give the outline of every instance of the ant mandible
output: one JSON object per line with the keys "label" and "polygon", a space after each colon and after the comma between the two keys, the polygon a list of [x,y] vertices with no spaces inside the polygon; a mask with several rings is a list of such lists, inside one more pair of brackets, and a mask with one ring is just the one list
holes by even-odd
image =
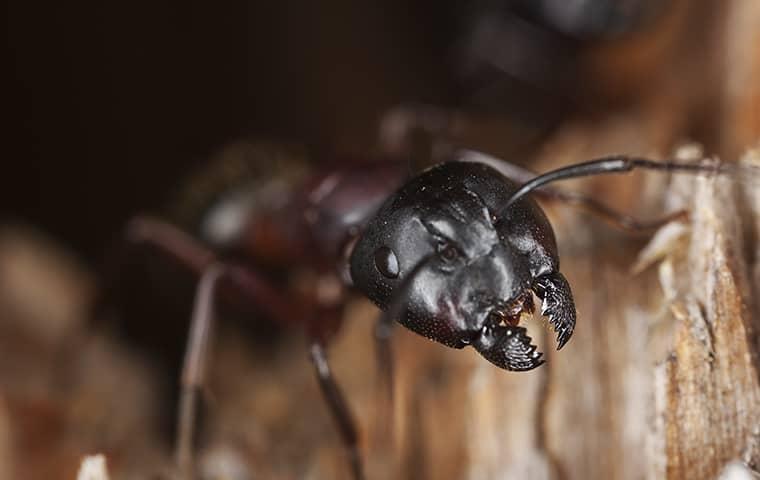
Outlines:
{"label": "ant mandible", "polygon": [[[330,340],[340,326],[343,303],[350,289],[357,289],[382,309],[375,332],[383,381],[391,385],[390,330],[395,321],[425,337],[452,348],[471,346],[488,361],[505,370],[528,371],[543,364],[542,355],[519,323],[523,314],[533,313],[533,293],[542,301],[542,311],[557,334],[557,350],[569,341],[575,328],[576,312],[570,285],[562,274],[553,230],[540,206],[528,194],[578,204],[629,230],[653,229],[684,213],[680,212],[649,222],[640,222],[582,195],[555,190],[544,185],[564,179],[643,169],[692,173],[725,171],[723,166],[666,162],[623,156],[612,156],[565,167],[538,176],[509,163],[478,152],[459,151],[453,157],[410,178],[407,164],[393,162],[335,168],[319,172],[279,196],[264,207],[233,204],[237,213],[235,234],[222,248],[196,239],[177,227],[157,219],[140,216],[129,223],[126,234],[130,242],[149,244],[191,268],[199,277],[182,373],[176,451],[177,466],[185,477],[193,476],[192,449],[198,393],[202,385],[217,291],[236,290],[276,323],[300,325],[308,333],[310,357],[322,392],[346,449],[354,479],[364,479],[356,426],[347,403],[331,371],[326,351]],[[256,266],[255,260],[274,255],[287,267],[297,263],[338,288],[316,289],[311,298],[277,283]]]}

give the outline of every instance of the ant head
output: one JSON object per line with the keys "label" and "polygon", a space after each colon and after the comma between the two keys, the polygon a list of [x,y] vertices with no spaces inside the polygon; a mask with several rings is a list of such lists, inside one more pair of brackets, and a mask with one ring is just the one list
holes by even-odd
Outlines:
{"label": "ant head", "polygon": [[492,363],[509,370],[527,370],[541,364],[540,356],[522,327],[517,326],[521,313],[532,310],[532,290],[536,290],[536,279],[556,271],[558,262],[553,232],[542,211],[532,200],[525,198],[505,207],[518,186],[492,168],[479,163],[451,162],[428,169],[408,182],[381,207],[358,241],[351,256],[351,273],[354,285],[383,309],[390,309],[396,301],[402,304],[398,320],[409,329],[450,347],[459,348],[471,344]]}

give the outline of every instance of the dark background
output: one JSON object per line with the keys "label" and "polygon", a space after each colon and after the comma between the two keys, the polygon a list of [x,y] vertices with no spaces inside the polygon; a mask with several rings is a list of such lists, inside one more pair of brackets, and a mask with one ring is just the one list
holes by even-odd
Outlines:
{"label": "dark background", "polygon": [[[521,119],[557,114],[562,108],[533,108],[562,89],[575,98],[594,96],[594,88],[574,76],[573,64],[579,43],[598,43],[600,35],[570,35],[560,32],[519,0],[508,2],[475,1],[462,8],[457,2],[343,1],[314,4],[306,1],[264,2],[100,3],[39,5],[13,0],[8,5],[7,138],[3,145],[0,185],[0,221],[30,223],[89,261],[96,261],[128,218],[137,212],[157,210],[187,173],[227,142],[248,135],[299,142],[326,156],[338,152],[360,157],[376,145],[378,119],[390,106],[408,104],[493,107],[511,112]],[[476,58],[483,52],[517,65],[513,78],[493,82],[501,73],[473,66],[471,57],[457,63],[455,51],[469,45]],[[483,17],[506,25],[498,42],[479,43],[466,35],[471,12],[484,12]],[[611,2],[596,1],[602,30],[620,31],[619,18],[605,13]],[[526,18],[558,35],[524,39]],[[650,1],[619,3],[645,9]],[[583,12],[582,18],[596,20],[595,16]]]}
{"label": "dark background", "polygon": [[425,42],[409,41],[409,34],[420,35],[425,25],[414,21],[418,12],[407,9],[402,1],[380,5],[370,2],[337,2],[325,7],[311,2],[226,2],[49,4],[41,5],[11,0],[8,6],[8,33],[9,61],[6,112],[8,123],[0,184],[2,213],[4,218],[33,224],[91,259],[133,212],[155,208],[189,168],[197,164],[225,142],[249,134],[299,141],[314,146],[349,144],[348,148],[370,142],[375,119],[385,107],[408,100],[437,101],[443,89],[435,74]]}

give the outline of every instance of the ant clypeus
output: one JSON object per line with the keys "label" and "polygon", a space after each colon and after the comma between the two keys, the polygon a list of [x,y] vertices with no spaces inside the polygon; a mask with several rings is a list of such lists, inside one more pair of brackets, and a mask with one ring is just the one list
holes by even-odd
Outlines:
{"label": "ant clypeus", "polygon": [[[350,290],[357,289],[382,309],[375,332],[383,379],[390,386],[391,364],[389,337],[394,320],[421,335],[452,348],[473,347],[488,361],[505,370],[520,371],[532,370],[544,362],[520,321],[523,314],[533,313],[533,293],[542,301],[542,311],[556,332],[558,350],[570,340],[577,318],[570,286],[561,272],[553,230],[541,208],[528,194],[580,204],[625,229],[652,229],[684,213],[679,212],[654,221],[641,223],[590,198],[545,187],[549,183],[569,178],[644,169],[678,172],[723,172],[723,166],[654,161],[619,155],[573,165],[536,176],[507,162],[473,151],[459,151],[443,162],[410,177],[407,164],[394,162],[336,167],[309,175],[286,188],[279,188],[264,202],[251,202],[244,189],[217,197],[216,206],[207,210],[207,225],[213,225],[222,215],[226,237],[197,239],[169,222],[141,216],[131,221],[126,232],[129,242],[149,244],[191,268],[199,277],[181,381],[176,457],[182,476],[192,477],[192,444],[198,392],[202,383],[217,290],[236,291],[278,324],[299,324],[307,333],[310,355],[319,383],[349,456],[354,479],[364,478],[355,424],[328,362],[326,350],[330,339],[340,326],[343,305]],[[270,277],[256,264],[262,262],[309,269],[318,275],[321,287],[307,293]]]}

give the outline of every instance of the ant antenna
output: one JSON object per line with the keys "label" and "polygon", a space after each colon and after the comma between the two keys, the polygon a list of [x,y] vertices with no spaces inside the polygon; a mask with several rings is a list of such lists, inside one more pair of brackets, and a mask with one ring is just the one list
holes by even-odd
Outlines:
{"label": "ant antenna", "polygon": [[713,165],[669,162],[659,162],[643,158],[615,155],[557,169],[538,176],[522,185],[507,201],[506,208],[530,192],[546,184],[556,181],[580,177],[611,173],[623,173],[638,169],[645,169],[676,172],[701,173],[722,173],[735,171],[725,164]]}

